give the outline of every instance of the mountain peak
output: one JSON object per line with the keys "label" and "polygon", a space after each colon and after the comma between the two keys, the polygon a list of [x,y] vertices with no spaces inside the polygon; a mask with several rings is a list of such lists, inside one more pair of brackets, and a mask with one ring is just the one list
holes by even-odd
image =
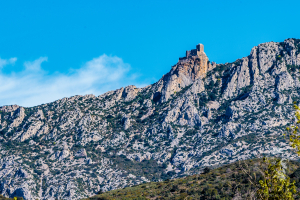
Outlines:
{"label": "mountain peak", "polygon": [[192,72],[193,74],[191,78],[194,80],[200,77],[201,76],[205,77],[207,72],[212,68],[212,67],[209,62],[209,60],[204,51],[204,45],[200,43],[197,46],[196,44],[196,49],[194,49],[186,51],[186,56],[184,57],[179,58],[179,60],[177,64],[179,66],[183,66],[179,68],[185,68],[184,66],[188,66],[192,69]]}
{"label": "mountain peak", "polygon": [[171,96],[173,94],[177,92],[181,91],[181,89],[191,84],[196,80],[201,77],[205,77],[208,71],[216,67],[216,63],[210,63],[209,60],[204,51],[204,44],[198,44],[195,49],[190,50],[186,51],[186,56],[180,58],[177,64],[172,67],[171,71],[162,78],[158,83],[163,85],[158,88],[161,88],[161,97],[160,101],[163,102],[167,101]]}

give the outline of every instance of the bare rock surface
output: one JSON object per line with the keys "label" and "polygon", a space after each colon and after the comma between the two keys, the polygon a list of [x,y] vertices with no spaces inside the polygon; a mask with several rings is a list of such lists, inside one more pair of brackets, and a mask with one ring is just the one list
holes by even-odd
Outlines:
{"label": "bare rock surface", "polygon": [[30,108],[26,108],[15,105],[0,107],[0,193],[7,197],[21,196],[25,199],[50,199],[78,199],[93,195],[100,191],[105,191],[134,185],[149,181],[156,181],[199,173],[206,167],[215,167],[240,160],[270,155],[275,155],[291,159],[297,158],[283,136],[286,126],[293,117],[293,101],[299,100],[300,74],[300,39],[288,39],[283,42],[272,42],[264,43],[252,48],[249,55],[232,63],[218,64],[210,62],[204,51],[204,46],[200,44],[190,51],[173,66],[170,71],[154,84],[141,88],[129,86],[97,96],[91,95],[79,95]]}

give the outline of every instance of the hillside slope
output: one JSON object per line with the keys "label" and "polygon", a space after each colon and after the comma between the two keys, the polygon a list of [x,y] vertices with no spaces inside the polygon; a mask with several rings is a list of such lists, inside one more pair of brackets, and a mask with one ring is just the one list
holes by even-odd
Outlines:
{"label": "hillside slope", "polygon": [[[163,182],[153,182],[111,191],[85,199],[83,200],[109,200],[116,199],[114,200],[133,199],[153,199],[157,200],[162,199],[166,200],[169,199],[200,199],[207,200],[212,199],[233,200],[254,199],[256,194],[255,192],[257,188],[249,181],[250,176],[257,180],[256,183],[263,177],[261,171],[266,165],[262,159],[254,159],[234,163],[209,171],[203,174],[195,175],[173,180],[166,180]],[[299,171],[300,163],[288,161],[290,162],[285,162],[287,167],[286,172],[292,177],[291,181],[295,180],[299,181],[300,176],[296,173]],[[243,171],[247,171],[248,175]]]}
{"label": "hillside slope", "polygon": [[106,191],[151,181],[156,181],[199,173],[207,166],[216,166],[231,163],[238,160],[259,157],[263,155],[276,155],[293,159],[297,158],[281,135],[293,116],[292,102],[299,98],[300,39],[288,39],[280,43],[272,42],[264,43],[252,48],[250,55],[232,63],[218,64],[210,62],[204,51],[203,45],[197,45],[196,49],[187,52],[172,69],[157,82],[143,88],[131,86],[108,92],[97,97],[93,95],[77,96],[61,99],[54,102],[29,108],[20,107],[16,105],[0,107],[0,176],[0,194],[12,197],[17,195],[29,199],[78,199],[93,195],[100,191]]}

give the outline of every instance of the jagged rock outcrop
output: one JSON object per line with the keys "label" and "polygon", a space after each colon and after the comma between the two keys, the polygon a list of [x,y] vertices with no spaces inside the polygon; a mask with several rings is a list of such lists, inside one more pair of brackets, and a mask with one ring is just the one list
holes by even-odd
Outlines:
{"label": "jagged rock outcrop", "polygon": [[17,194],[27,199],[79,199],[100,192],[129,186],[147,181],[157,181],[201,172],[207,166],[212,167],[245,159],[267,155],[275,155],[292,159],[297,158],[283,137],[285,127],[293,117],[293,101],[299,100],[300,74],[300,39],[288,39],[283,42],[269,42],[253,47],[249,55],[232,63],[218,64],[209,61],[204,51],[203,45],[198,45],[195,50],[187,51],[186,57],[180,58],[177,64],[157,82],[143,88],[129,86],[97,96],[91,95],[79,95],[58,100],[54,102],[29,108],[24,108],[16,105],[0,107],[0,194],[12,197]]}
{"label": "jagged rock outcrop", "polygon": [[15,173],[15,177],[18,178],[28,178],[29,176],[28,172],[25,170],[21,168],[19,168],[19,170]]}
{"label": "jagged rock outcrop", "polygon": [[128,116],[124,116],[122,119],[122,123],[125,131],[126,130],[130,127],[130,118]]}
{"label": "jagged rock outcrop", "polygon": [[139,89],[132,85],[130,86],[125,87],[123,91],[122,96],[123,97],[125,101],[130,101],[134,99],[139,91]]}
{"label": "jagged rock outcrop", "polygon": [[193,82],[201,77],[205,77],[207,72],[215,67],[215,63],[210,63],[207,56],[204,52],[204,46],[200,43],[195,50],[187,51],[186,57],[180,59],[178,63],[172,67],[171,71],[165,75],[163,77],[159,82],[159,91],[161,92],[160,97],[160,102],[165,102],[170,99],[171,95],[176,94],[176,92],[180,92],[182,88],[184,88],[192,84]]}
{"label": "jagged rock outcrop", "polygon": [[87,157],[87,154],[85,149],[83,149],[85,148],[81,149],[77,152],[76,151],[75,157]]}

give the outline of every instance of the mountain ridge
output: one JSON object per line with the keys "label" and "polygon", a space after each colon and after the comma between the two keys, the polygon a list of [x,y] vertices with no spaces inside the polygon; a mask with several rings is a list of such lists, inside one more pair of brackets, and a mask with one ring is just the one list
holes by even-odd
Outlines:
{"label": "mountain ridge", "polygon": [[264,155],[279,155],[293,159],[298,159],[283,138],[282,134],[293,115],[292,102],[299,97],[299,93],[300,39],[288,39],[280,43],[270,42],[261,44],[252,48],[250,55],[237,60],[233,63],[217,64],[209,61],[205,54],[203,45],[197,45],[195,50],[188,51],[185,58],[180,58],[170,71],[154,84],[141,88],[130,86],[107,92],[97,97],[93,95],[75,96],[58,100],[50,103],[28,108],[21,107],[16,105],[0,107],[0,166],[0,193],[11,197],[19,193],[24,199],[53,199],[57,198],[70,199],[78,199],[93,195],[99,191],[105,191],[150,181],[156,181],[199,173],[203,168],[217,166],[234,162],[238,160],[258,157]]}

